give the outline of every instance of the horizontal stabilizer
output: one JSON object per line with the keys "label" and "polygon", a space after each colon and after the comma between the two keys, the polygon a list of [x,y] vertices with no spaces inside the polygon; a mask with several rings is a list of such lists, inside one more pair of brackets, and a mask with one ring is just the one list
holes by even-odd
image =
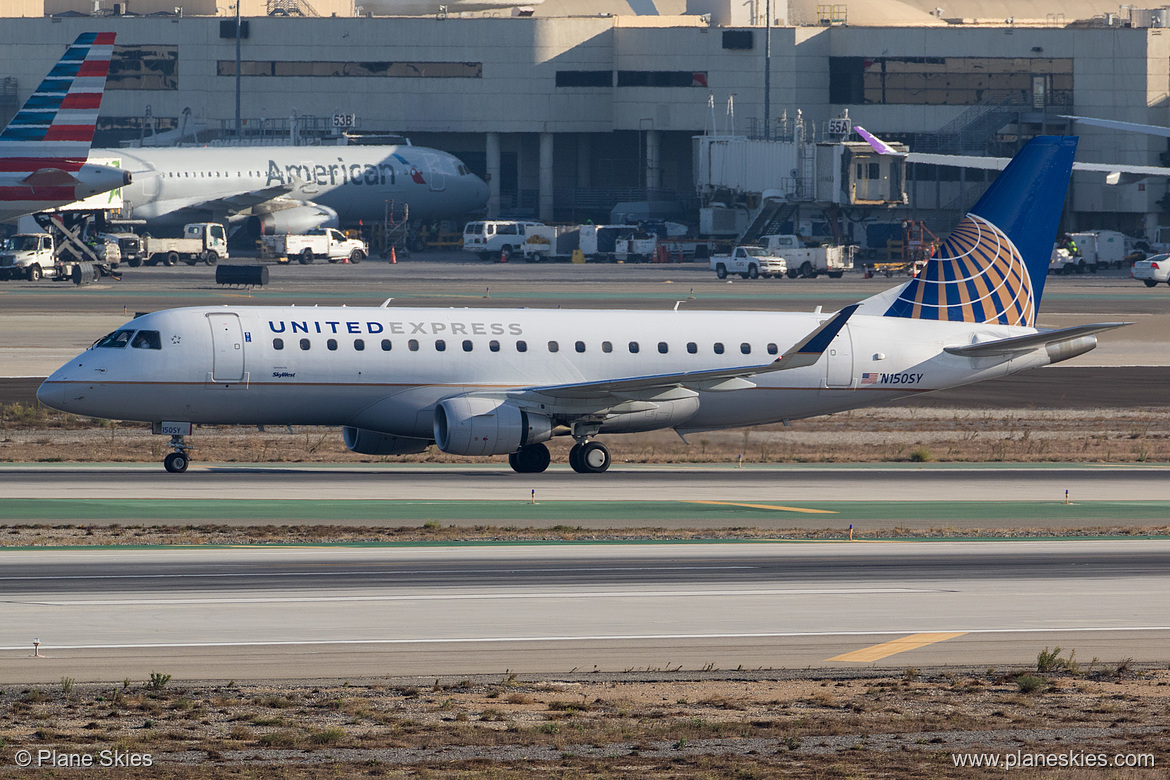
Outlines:
{"label": "horizontal stabilizer", "polygon": [[1100,323],[1046,331],[1028,335],[966,345],[945,347],[944,351],[950,354],[971,358],[1009,356],[1073,340],[1096,333],[1121,327],[1132,324],[1127,322]]}

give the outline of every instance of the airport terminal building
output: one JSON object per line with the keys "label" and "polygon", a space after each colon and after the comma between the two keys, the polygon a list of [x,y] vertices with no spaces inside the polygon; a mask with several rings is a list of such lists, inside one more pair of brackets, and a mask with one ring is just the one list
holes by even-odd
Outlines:
{"label": "airport terminal building", "polygon": [[[271,14],[274,0],[243,5],[247,17],[239,52],[240,113],[247,141],[329,140],[345,129],[379,141],[398,135],[457,154],[492,187],[491,214],[529,215],[548,220],[584,220],[622,200],[675,200],[696,205],[695,135],[710,134],[826,138],[829,120],[844,115],[881,136],[922,152],[1009,155],[1033,134],[1077,132],[1082,136],[1079,161],[1160,166],[1166,157],[1167,139],[1070,125],[1069,114],[1170,125],[1170,32],[1157,12],[1126,11],[1126,16],[1064,5],[1038,19],[951,17],[952,9],[924,10],[903,3],[809,8],[773,4],[774,25],[764,28],[764,3],[636,4],[625,13],[576,11],[569,0],[493,15],[374,16]],[[0,28],[0,119],[8,120],[80,31],[114,31],[119,35],[95,144],[207,142],[235,128],[237,71],[235,19],[210,2],[203,17],[185,13],[92,16],[72,11],[48,18],[50,0],[22,0]],[[1070,195],[1067,229],[1109,228],[1152,235],[1154,226],[1170,223],[1166,178],[1110,187],[1102,174],[1077,173]],[[986,181],[983,172],[918,165],[907,172],[905,213],[946,231],[935,217],[972,201]]]}

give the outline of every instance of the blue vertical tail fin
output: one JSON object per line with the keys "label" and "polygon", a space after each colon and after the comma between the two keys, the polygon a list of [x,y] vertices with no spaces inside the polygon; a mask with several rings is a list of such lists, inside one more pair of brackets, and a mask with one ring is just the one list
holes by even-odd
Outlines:
{"label": "blue vertical tail fin", "polygon": [[903,287],[884,315],[894,317],[1034,326],[1058,225],[1068,188],[1078,137],[1043,136],[1031,139],[998,176],[980,200],[960,222],[919,275]]}

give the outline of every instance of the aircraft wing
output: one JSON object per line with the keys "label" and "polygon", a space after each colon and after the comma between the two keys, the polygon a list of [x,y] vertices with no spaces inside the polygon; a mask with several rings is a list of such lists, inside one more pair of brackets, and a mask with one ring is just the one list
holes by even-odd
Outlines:
{"label": "aircraft wing", "polygon": [[1130,132],[1134,132],[1170,138],[1170,127],[1127,122],[1070,115],[1062,115],[1062,118],[1071,119],[1087,125]]}
{"label": "aircraft wing", "polygon": [[697,391],[718,391],[742,389],[752,385],[746,380],[750,376],[812,365],[816,363],[832,341],[859,306],[855,304],[846,307],[815,329],[789,350],[786,354],[770,363],[708,370],[634,377],[528,388],[520,396],[538,396],[577,402],[595,399],[607,403],[612,397],[625,398],[675,388]]}
{"label": "aircraft wing", "polygon": [[223,212],[234,214],[242,212],[286,195],[295,189],[299,183],[295,181],[287,184],[279,184],[259,189],[245,191],[201,201],[188,203],[185,207],[205,209],[215,212]]}
{"label": "aircraft wing", "polygon": [[[967,155],[954,155],[912,152],[904,153],[894,150],[886,143],[859,126],[853,128],[880,154],[901,156],[911,163],[915,163],[989,170],[1003,170],[1012,159],[1008,158]],[[1073,171],[1106,173],[1106,182],[1111,185],[1134,183],[1148,176],[1170,176],[1170,167],[1074,162]],[[1170,138],[1170,128],[1155,128],[1163,130],[1163,134]],[[1111,120],[1091,120],[1095,124],[1103,123]],[[1110,122],[1114,125],[1131,125],[1132,123]],[[1132,125],[1132,127],[1151,127],[1143,125]]]}
{"label": "aircraft wing", "polygon": [[1100,332],[1133,324],[1126,322],[1092,324],[1060,329],[1043,331],[1034,334],[966,345],[944,347],[944,352],[964,357],[1009,357],[1015,354],[1070,341]]}

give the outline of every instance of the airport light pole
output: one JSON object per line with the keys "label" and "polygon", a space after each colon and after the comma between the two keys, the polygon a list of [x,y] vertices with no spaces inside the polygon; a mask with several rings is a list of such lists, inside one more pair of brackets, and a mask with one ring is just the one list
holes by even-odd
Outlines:
{"label": "airport light pole", "polygon": [[235,132],[237,143],[241,141],[242,128],[241,113],[241,0],[236,0],[235,7],[236,13],[235,36]]}
{"label": "airport light pole", "polygon": [[763,121],[764,127],[763,134],[764,140],[770,140],[770,61],[771,39],[771,0],[765,0],[765,50],[764,89],[764,114]]}

